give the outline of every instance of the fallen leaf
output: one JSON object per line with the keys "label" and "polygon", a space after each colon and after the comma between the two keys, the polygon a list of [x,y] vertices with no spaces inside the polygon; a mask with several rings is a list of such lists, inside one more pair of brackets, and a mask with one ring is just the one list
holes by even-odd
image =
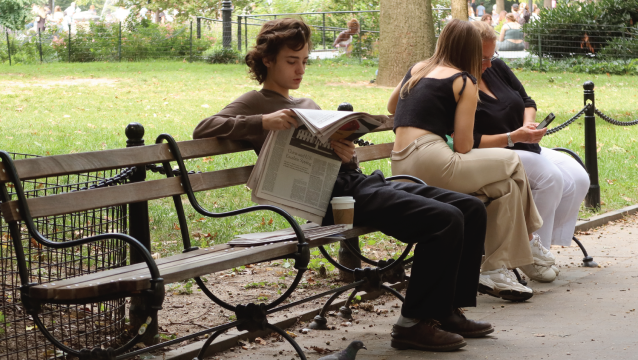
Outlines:
{"label": "fallen leaf", "polygon": [[331,353],[337,350],[334,350],[325,348],[321,348],[316,346],[311,346],[309,349],[314,351],[321,355]]}

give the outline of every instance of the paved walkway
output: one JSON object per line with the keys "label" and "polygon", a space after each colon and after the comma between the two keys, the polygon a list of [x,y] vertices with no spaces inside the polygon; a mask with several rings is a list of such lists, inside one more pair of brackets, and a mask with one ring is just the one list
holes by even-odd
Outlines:
{"label": "paved walkway", "polygon": [[[290,330],[300,335],[296,338],[302,347],[315,346],[332,349],[343,349],[351,340],[362,340],[368,349],[360,352],[356,360],[435,359],[638,359],[638,329],[634,321],[638,319],[638,219],[634,216],[617,223],[605,226],[579,237],[601,267],[597,268],[580,267],[582,256],[577,246],[553,249],[562,271],[555,283],[546,284],[529,282],[536,295],[525,303],[513,303],[483,295],[479,296],[479,307],[467,311],[468,317],[491,322],[497,330],[491,336],[481,339],[468,339],[468,345],[460,351],[449,353],[435,353],[415,351],[398,351],[390,348],[390,330],[398,314],[398,302],[387,296],[378,300],[378,307],[389,311],[386,315],[359,311],[350,327],[341,327],[342,320],[335,318],[330,319],[339,329],[325,332],[312,331],[304,336],[298,331],[307,324],[298,325]],[[216,359],[297,359],[288,343],[272,343],[268,341],[267,345],[249,344],[247,351],[240,348],[216,354]],[[316,359],[322,356],[305,348],[308,359]]]}

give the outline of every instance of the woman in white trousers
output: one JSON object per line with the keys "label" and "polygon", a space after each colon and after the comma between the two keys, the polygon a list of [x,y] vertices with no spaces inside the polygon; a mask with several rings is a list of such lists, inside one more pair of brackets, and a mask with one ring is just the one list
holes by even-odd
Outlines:
{"label": "woman in white trousers", "polygon": [[530,151],[516,150],[527,174],[535,204],[543,220],[543,225],[537,232],[544,247],[549,249],[551,245],[569,246],[572,240],[580,206],[588,191],[590,184],[590,180],[587,172],[577,161],[567,154],[541,147],[541,154],[536,154]]}
{"label": "woman in white trousers", "polygon": [[527,175],[534,202],[543,221],[542,227],[535,232],[531,245],[534,263],[519,268],[532,279],[545,282],[553,281],[558,274],[553,254],[549,251],[550,245],[560,245],[567,246],[571,243],[580,206],[587,193],[590,183],[588,174],[578,162],[567,154],[538,146],[547,129],[537,130],[536,115],[536,103],[529,97],[520,81],[504,62],[499,59],[495,51],[496,37],[491,27],[478,23],[473,23],[480,31],[483,44],[483,71],[479,88],[479,101],[475,115],[474,148],[510,148],[518,154]]}

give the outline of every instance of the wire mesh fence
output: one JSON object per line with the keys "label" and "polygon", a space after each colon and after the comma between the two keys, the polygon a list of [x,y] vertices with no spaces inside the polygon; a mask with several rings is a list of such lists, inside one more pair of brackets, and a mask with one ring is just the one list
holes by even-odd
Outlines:
{"label": "wire mesh fence", "polygon": [[531,23],[524,28],[526,42],[529,44],[529,50],[532,54],[546,58],[562,58],[580,56],[603,60],[614,60],[618,59],[630,61],[638,57],[638,29],[632,27],[592,24],[537,24]]}
{"label": "wire mesh fence", "polygon": [[[20,279],[16,259],[16,251],[6,223],[0,218],[0,328],[0,360],[32,360],[64,358],[64,354],[49,343],[35,326],[30,315],[26,314],[20,300]],[[91,348],[102,345],[106,346],[126,340],[125,307],[126,303],[124,299],[115,300],[84,305],[47,305],[42,308],[41,318],[49,330],[64,343],[74,348]],[[21,241],[26,260],[30,282],[53,282],[125,265],[127,261],[127,247],[122,241],[112,240],[60,250],[44,248],[29,236],[25,226],[21,226]],[[36,225],[41,233],[51,241],[62,242],[108,232],[127,232],[127,213],[125,207],[119,206],[59,216],[54,216],[36,219]],[[37,179],[23,182],[26,196],[30,198],[78,190],[98,183],[106,178],[118,174],[117,170],[87,173],[70,176]],[[23,154],[12,154],[15,159],[25,159],[35,156]]]}

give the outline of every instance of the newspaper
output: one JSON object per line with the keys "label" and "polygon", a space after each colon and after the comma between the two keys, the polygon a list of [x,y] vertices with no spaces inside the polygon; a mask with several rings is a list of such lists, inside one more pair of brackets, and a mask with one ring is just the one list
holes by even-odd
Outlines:
{"label": "newspaper", "polygon": [[298,109],[293,109],[298,116],[300,122],[299,127],[280,131],[273,131],[269,133],[247,184],[252,190],[252,200],[259,204],[277,206],[294,215],[320,224],[328,207],[334,185],[342,162],[328,142],[332,139],[355,139],[383,124],[387,118],[386,116],[373,116],[368,114],[340,111],[329,111]]}

